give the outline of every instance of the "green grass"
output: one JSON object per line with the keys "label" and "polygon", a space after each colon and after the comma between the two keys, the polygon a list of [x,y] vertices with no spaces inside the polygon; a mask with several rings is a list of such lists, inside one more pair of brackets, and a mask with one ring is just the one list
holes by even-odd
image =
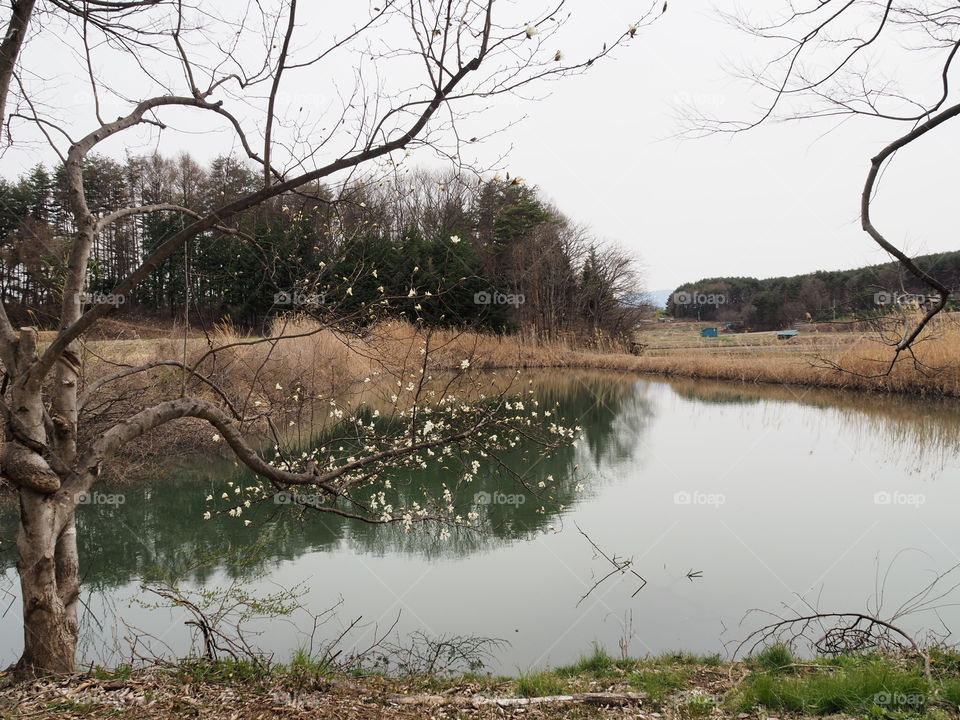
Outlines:
{"label": "green grass", "polygon": [[327,676],[331,674],[333,669],[328,662],[311,657],[307,650],[300,648],[293,655],[290,661],[285,668],[288,676],[295,681],[305,681],[314,679],[319,676]]}
{"label": "green grass", "polygon": [[694,663],[712,667],[719,667],[725,665],[725,661],[718,652],[717,654],[694,656]]}
{"label": "green grass", "polygon": [[[723,696],[698,693],[703,674],[723,676],[728,664],[717,655],[701,656],[678,651],[646,659],[620,659],[594,644],[590,652],[569,666],[523,674],[513,679],[471,673],[459,677],[427,676],[416,678],[416,690],[441,693],[460,683],[472,684],[480,693],[532,697],[570,694],[597,687],[599,683],[644,693],[655,706],[674,708],[678,718],[694,720],[715,715],[721,706],[726,712],[776,715],[797,714],[808,716],[842,714],[874,720],[960,720],[960,653],[945,649],[931,650],[932,683],[924,674],[922,660],[909,656],[894,657],[881,654],[857,654],[799,660],[787,647],[774,644],[739,666],[751,670],[738,686]],[[231,684],[255,692],[278,682],[303,687],[339,671],[301,649],[284,666],[236,660],[210,661],[198,658],[182,659],[175,672],[181,682]],[[100,679],[129,678],[133,669],[124,666],[115,669],[93,668],[91,675]],[[78,715],[90,712],[83,704],[65,701],[61,709]],[[383,676],[375,669],[357,669],[351,673],[358,677]],[[721,668],[719,674],[708,668]]]}
{"label": "green grass", "polygon": [[212,661],[204,658],[185,658],[180,660],[175,673],[181,682],[234,684],[238,683],[254,687],[258,687],[273,676],[277,669],[265,663],[258,663],[251,660],[220,659]]}
{"label": "green grass", "polygon": [[931,668],[932,673],[938,677],[953,677],[960,676],[960,652],[953,650],[941,648],[934,648],[930,650]]}
{"label": "green grass", "polygon": [[765,648],[757,655],[751,658],[751,664],[758,669],[768,672],[781,672],[789,666],[794,664],[798,661],[789,648],[781,644],[775,644]]}
{"label": "green grass", "polygon": [[625,661],[616,659],[600,646],[595,644],[590,655],[581,657],[575,664],[559,668],[553,672],[561,676],[573,676],[587,674],[599,679],[618,674],[617,669],[624,669],[624,666],[631,667],[637,663],[633,660]]}
{"label": "green grass", "polygon": [[663,665],[702,665],[714,667],[724,665],[725,662],[719,654],[705,655],[700,655],[679,651],[669,652],[646,661],[648,664]]}
{"label": "green grass", "polygon": [[771,710],[824,715],[839,713],[876,713],[881,710],[889,715],[898,712],[912,714],[922,713],[932,699],[931,688],[919,669],[898,667],[888,662],[876,659],[867,659],[844,666],[825,666],[823,670],[789,675],[781,674],[783,655],[769,658],[774,674],[758,672],[747,679],[743,686],[739,705],[742,710],[749,711],[761,706]]}
{"label": "green grass", "polygon": [[688,668],[668,666],[641,668],[629,675],[627,682],[632,688],[648,694],[651,699],[658,701],[662,701],[670,694],[684,688],[691,672]]}
{"label": "green grass", "polygon": [[517,693],[523,697],[536,697],[567,694],[568,690],[567,682],[554,671],[547,671],[523,676],[517,679]]}
{"label": "green grass", "polygon": [[692,672],[692,666],[699,665],[719,666],[724,662],[716,655],[701,657],[685,653],[675,653],[645,660],[616,658],[598,645],[594,645],[590,654],[581,657],[576,663],[551,670],[521,676],[517,681],[518,693],[526,697],[569,693],[577,677],[624,683],[635,690],[648,694],[652,699],[662,700],[672,693],[683,689]]}
{"label": "green grass", "polygon": [[946,679],[941,683],[940,690],[940,696],[943,702],[951,706],[954,711],[960,711],[960,678],[955,677]]}
{"label": "green grass", "polygon": [[131,678],[133,670],[130,665],[121,665],[114,668],[107,668],[97,665],[91,670],[91,676],[98,680],[127,679]]}

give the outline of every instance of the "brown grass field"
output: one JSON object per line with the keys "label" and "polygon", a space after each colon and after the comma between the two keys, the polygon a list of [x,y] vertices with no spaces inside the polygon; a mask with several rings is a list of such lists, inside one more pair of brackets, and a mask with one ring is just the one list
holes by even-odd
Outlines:
{"label": "brown grass field", "polygon": [[[851,325],[807,326],[794,338],[779,341],[775,333],[725,334],[715,338],[701,338],[700,331],[707,323],[648,323],[634,338],[646,346],[643,356],[632,355],[624,344],[609,343],[595,350],[567,342],[538,342],[528,337],[444,330],[427,331],[403,322],[386,322],[369,329],[362,336],[337,334],[306,318],[279,318],[269,329],[269,338],[243,334],[224,324],[205,334],[152,323],[137,324],[115,321],[100,328],[96,337],[86,341],[83,359],[83,385],[121,369],[162,360],[194,364],[213,348],[218,350],[199,365],[199,370],[227,392],[245,416],[258,415],[262,420],[244,427],[250,437],[266,439],[272,433],[307,433],[326,423],[331,397],[343,406],[357,403],[386,404],[397,379],[417,377],[423,360],[420,348],[429,346],[427,374],[460,371],[463,360],[469,360],[469,371],[555,369],[613,371],[630,374],[946,397],[960,397],[960,316],[939,317],[915,348],[916,358],[904,352],[891,370],[892,349],[874,332]],[[163,366],[110,383],[92,396],[85,410],[85,433],[95,433],[148,404],[187,393],[217,399],[209,388],[175,367]],[[213,451],[210,428],[200,421],[182,420],[161,427],[125,452],[116,467],[119,474],[150,472],[167,452]],[[488,381],[503,385],[514,373],[499,373]],[[265,418],[275,426],[267,433]]]}
{"label": "brown grass field", "polygon": [[[789,384],[881,392],[960,397],[960,313],[939,317],[916,346],[913,354],[903,353],[891,369],[893,350],[877,333],[850,324],[804,326],[796,337],[778,341],[776,333],[721,334],[718,338],[701,338],[700,331],[708,322],[647,323],[634,338],[647,347],[641,356],[630,354],[625,347],[610,343],[597,350],[562,341],[538,342],[521,336],[484,334],[444,329],[428,332],[404,322],[387,322],[371,328],[362,337],[339,335],[303,318],[276,320],[270,330],[270,343],[259,337],[242,335],[228,325],[218,326],[207,336],[174,327],[119,325],[87,343],[84,374],[87,381],[116,370],[114,365],[134,365],[164,359],[194,362],[212,347],[223,348],[214,360],[208,359],[202,368],[227,389],[247,393],[252,401],[277,402],[275,387],[305,386],[310,395],[330,396],[373,375],[406,373],[421,366],[421,347],[429,347],[429,371],[457,370],[466,359],[473,370],[551,368],[592,369],[757,383]],[[148,386],[158,390],[183,376],[178,369],[153,374]]]}

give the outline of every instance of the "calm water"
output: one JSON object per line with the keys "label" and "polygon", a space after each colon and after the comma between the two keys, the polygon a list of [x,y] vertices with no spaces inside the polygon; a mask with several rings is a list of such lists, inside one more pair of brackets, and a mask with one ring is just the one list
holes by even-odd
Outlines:
{"label": "calm water", "polygon": [[[317,638],[336,636],[355,617],[363,618],[345,642],[346,648],[368,644],[376,627],[382,632],[400,615],[393,637],[421,631],[430,635],[475,635],[508,640],[489,669],[510,672],[570,662],[596,642],[617,654],[618,642],[628,638],[633,656],[679,649],[722,653],[758,624],[751,608],[778,611],[808,603],[824,610],[859,611],[877,604],[879,576],[886,575],[882,610],[890,614],[938,573],[960,562],[960,403],[685,381],[672,382],[573,373],[538,385],[544,399],[555,400],[584,427],[584,442],[534,466],[516,459],[530,479],[551,474],[560,482],[556,499],[539,514],[540,501],[484,506],[488,533],[455,536],[448,540],[313,516],[302,518],[288,507],[265,506],[251,510],[252,526],[225,517],[201,520],[208,491],[218,495],[234,472],[232,464],[195,464],[147,485],[99,489],[124,494],[124,504],[80,507],[79,540],[85,586],[84,655],[89,661],[118,662],[135,627],[162,639],[174,654],[187,651],[188,636],[181,613],[139,605],[141,578],[248,545],[260,532],[265,549],[255,568],[205,567],[190,573],[192,587],[221,587],[240,577],[245,589],[265,592],[300,585],[309,592],[302,601],[317,613],[343,599],[337,615],[317,632]],[[0,507],[0,561],[6,569],[0,581],[0,664],[15,660],[21,647],[19,598],[11,548],[16,529],[14,507]],[[296,617],[265,627],[255,643],[283,659],[306,642],[307,620]],[[578,525],[608,553],[631,558],[648,584],[633,597],[639,582],[631,575],[611,578],[577,605],[596,580],[610,569],[578,531]],[[517,493],[507,478],[492,474],[475,480],[477,492]],[[909,628],[942,627],[932,612],[902,621]],[[960,610],[947,606],[938,613],[946,625],[960,630]],[[438,484],[445,478],[431,475],[416,481]],[[461,498],[465,513],[474,498]]]}

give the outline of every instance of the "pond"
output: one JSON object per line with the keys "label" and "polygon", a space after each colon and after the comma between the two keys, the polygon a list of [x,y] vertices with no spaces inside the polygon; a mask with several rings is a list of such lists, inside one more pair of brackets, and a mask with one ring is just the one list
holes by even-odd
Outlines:
{"label": "pond", "polygon": [[[129,651],[129,637],[140,632],[157,638],[156,652],[186,653],[189,635],[182,612],[145,604],[140,581],[166,569],[197,566],[188,573],[191,587],[224,587],[233,581],[246,590],[267,593],[297,586],[305,593],[300,601],[316,614],[343,600],[331,618],[314,633],[314,644],[339,635],[355,618],[362,618],[344,638],[345,652],[368,645],[377,632],[401,641],[418,631],[430,636],[474,636],[502,639],[486,669],[505,674],[570,663],[597,643],[616,655],[624,645],[634,657],[676,650],[726,654],[763,619],[751,609],[782,613],[816,607],[827,612],[877,609],[889,615],[939,574],[960,563],[960,403],[948,400],[884,397],[808,389],[646,379],[634,376],[568,372],[537,380],[537,393],[582,425],[584,440],[542,462],[515,461],[526,478],[554,475],[559,490],[548,504],[524,494],[502,473],[479,474],[467,505],[483,503],[486,532],[456,532],[450,539],[299,513],[287,505],[254,506],[249,527],[226,515],[204,520],[207,493],[219,494],[236,472],[231,462],[192,462],[152,482],[97,489],[124,501],[80,506],[78,521],[84,596],[82,656],[87,661],[114,665]],[[6,573],[0,580],[0,664],[14,662],[22,646],[20,610],[12,547],[16,529],[15,506],[0,507],[0,558]],[[254,644],[283,660],[309,641],[311,626],[293,618],[258,626]],[[960,614],[952,595],[900,620],[911,631],[960,629]],[[198,561],[249,546],[260,537],[259,553],[245,569]],[[632,570],[593,585],[613,569],[589,541],[608,555],[633,560]],[[442,474],[424,472],[416,482],[440,485]]]}

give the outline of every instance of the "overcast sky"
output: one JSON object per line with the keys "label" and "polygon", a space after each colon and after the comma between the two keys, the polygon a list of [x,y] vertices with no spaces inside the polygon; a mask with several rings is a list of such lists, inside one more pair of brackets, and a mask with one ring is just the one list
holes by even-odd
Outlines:
{"label": "overcast sky", "polygon": [[[725,66],[764,59],[776,50],[732,30],[701,0],[671,0],[668,12],[609,60],[596,64],[589,73],[540,88],[537,101],[505,100],[473,122],[495,128],[524,114],[527,118],[475,149],[481,162],[491,164],[508,150],[503,167],[538,187],[574,220],[590,226],[598,237],[619,243],[636,253],[645,267],[648,290],[672,289],[679,283],[714,276],[779,276],[821,269],[844,269],[888,260],[859,228],[859,198],[870,156],[906,128],[865,118],[840,124],[835,120],[770,124],[745,134],[690,140],[672,139],[680,129],[676,106],[691,101],[722,116],[743,117],[750,112],[749,84],[733,78]],[[956,169],[960,151],[946,127],[898,157],[883,181],[874,217],[892,240],[914,254],[960,249],[950,222],[956,212]],[[561,49],[571,57],[620,32],[636,11],[637,2],[571,0],[572,19],[558,41],[570,45]],[[58,93],[83,90],[83,80],[64,71],[64,58],[36,42],[24,59]],[[166,135],[159,147],[168,153],[180,147],[203,160],[233,147],[227,133],[209,134],[191,125],[189,135]],[[316,2],[302,15],[305,29],[332,27],[347,11]],[[49,153],[34,149],[6,153],[1,161],[4,175],[13,175]],[[287,93],[294,104],[310,101],[313,86],[298,81]],[[781,0],[751,0],[738,5],[769,8]],[[378,69],[381,74],[391,74],[386,60]],[[122,156],[122,145],[104,148]],[[717,5],[730,10],[731,2],[722,0]]]}

